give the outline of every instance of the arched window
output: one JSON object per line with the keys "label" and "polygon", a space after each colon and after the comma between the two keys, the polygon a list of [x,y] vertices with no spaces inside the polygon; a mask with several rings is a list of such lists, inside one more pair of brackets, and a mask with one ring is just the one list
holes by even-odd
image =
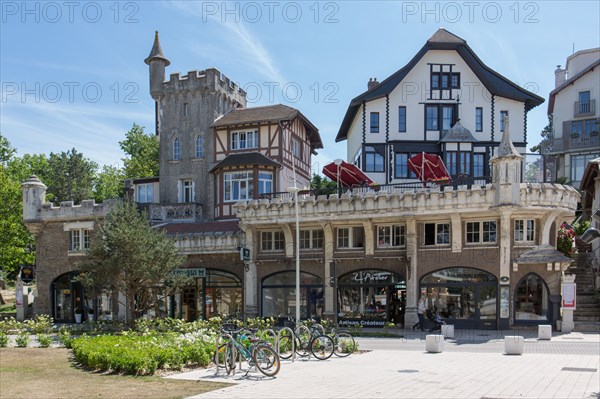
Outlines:
{"label": "arched window", "polygon": [[548,320],[549,294],[546,284],[538,275],[531,273],[524,277],[517,286],[515,293],[515,321],[543,321]]}
{"label": "arched window", "polygon": [[199,134],[196,138],[195,143],[195,157],[198,158],[202,158],[204,155],[203,146],[204,148],[204,138],[200,135]]}
{"label": "arched window", "polygon": [[180,160],[181,155],[180,142],[179,138],[175,138],[173,142],[173,159],[176,160]]}
{"label": "arched window", "polygon": [[[262,285],[262,317],[294,317],[296,313],[296,276],[295,271],[287,271],[274,274],[265,278]],[[323,306],[323,283],[320,277],[304,272],[300,272],[300,312],[301,318],[317,318],[322,316]]]}

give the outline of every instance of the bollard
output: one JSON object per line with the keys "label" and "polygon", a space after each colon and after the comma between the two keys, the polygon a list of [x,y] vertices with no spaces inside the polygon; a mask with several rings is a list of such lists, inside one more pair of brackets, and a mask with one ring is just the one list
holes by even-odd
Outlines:
{"label": "bollard", "polygon": [[445,337],[450,338],[454,338],[454,325],[442,325],[441,328],[441,334]]}
{"label": "bollard", "polygon": [[440,334],[428,334],[430,335],[426,335],[426,351],[432,353],[440,353],[443,351],[445,342],[444,340],[444,336]]}
{"label": "bollard", "polygon": [[552,336],[552,326],[550,325],[539,325],[538,328],[538,339],[541,340],[551,340]]}
{"label": "bollard", "polygon": [[523,354],[524,350],[524,336],[505,336],[504,343],[505,341],[505,353],[509,355],[519,355]]}

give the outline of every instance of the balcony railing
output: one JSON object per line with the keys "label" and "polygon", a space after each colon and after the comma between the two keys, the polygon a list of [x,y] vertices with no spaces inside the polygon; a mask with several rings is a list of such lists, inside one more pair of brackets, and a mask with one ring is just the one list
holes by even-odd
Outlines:
{"label": "balcony railing", "polygon": [[600,136],[596,135],[567,135],[566,137],[544,140],[541,144],[541,154],[549,154],[562,153],[570,150],[585,149],[600,147]]}
{"label": "balcony railing", "polygon": [[148,214],[150,219],[154,221],[169,221],[194,222],[201,221],[202,215],[202,207],[200,204],[192,203],[170,204],[166,205],[153,203],[148,205]]}
{"label": "balcony railing", "polygon": [[586,116],[590,116],[595,114],[595,101],[596,100],[592,99],[591,100],[587,102],[583,102],[577,101],[574,103],[574,115],[575,117]]}
{"label": "balcony railing", "polygon": [[[381,192],[392,193],[413,192],[425,189],[443,191],[445,187],[452,187],[456,190],[458,186],[466,186],[469,188],[473,185],[484,186],[492,181],[489,177],[481,177],[459,176],[453,179],[453,181],[447,184],[423,183],[418,181],[406,183],[367,186],[363,186],[348,188],[344,187],[339,189],[302,190],[298,192],[299,197],[326,195],[328,197],[333,194],[337,194],[341,195],[347,193],[351,195],[363,194],[369,192]],[[293,194],[288,192],[277,192],[261,194],[259,198],[271,200],[275,198],[288,199],[293,199]]]}

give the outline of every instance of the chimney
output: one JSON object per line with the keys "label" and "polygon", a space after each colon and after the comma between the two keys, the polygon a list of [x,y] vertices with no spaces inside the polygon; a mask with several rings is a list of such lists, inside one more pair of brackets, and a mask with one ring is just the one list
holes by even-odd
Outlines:
{"label": "chimney", "polygon": [[377,78],[370,78],[368,84],[368,89],[369,91],[373,89],[378,86],[379,82],[378,83]]}
{"label": "chimney", "polygon": [[555,71],[555,88],[556,88],[565,82],[567,78],[567,70],[561,68],[561,65],[557,65],[557,69]]}

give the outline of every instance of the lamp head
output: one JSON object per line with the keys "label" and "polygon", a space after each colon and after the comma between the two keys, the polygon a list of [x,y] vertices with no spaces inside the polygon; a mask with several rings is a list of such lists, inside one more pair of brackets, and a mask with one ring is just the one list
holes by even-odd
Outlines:
{"label": "lamp head", "polygon": [[591,244],[595,239],[600,238],[600,233],[597,229],[590,227],[584,233],[581,237],[582,240],[588,244]]}

